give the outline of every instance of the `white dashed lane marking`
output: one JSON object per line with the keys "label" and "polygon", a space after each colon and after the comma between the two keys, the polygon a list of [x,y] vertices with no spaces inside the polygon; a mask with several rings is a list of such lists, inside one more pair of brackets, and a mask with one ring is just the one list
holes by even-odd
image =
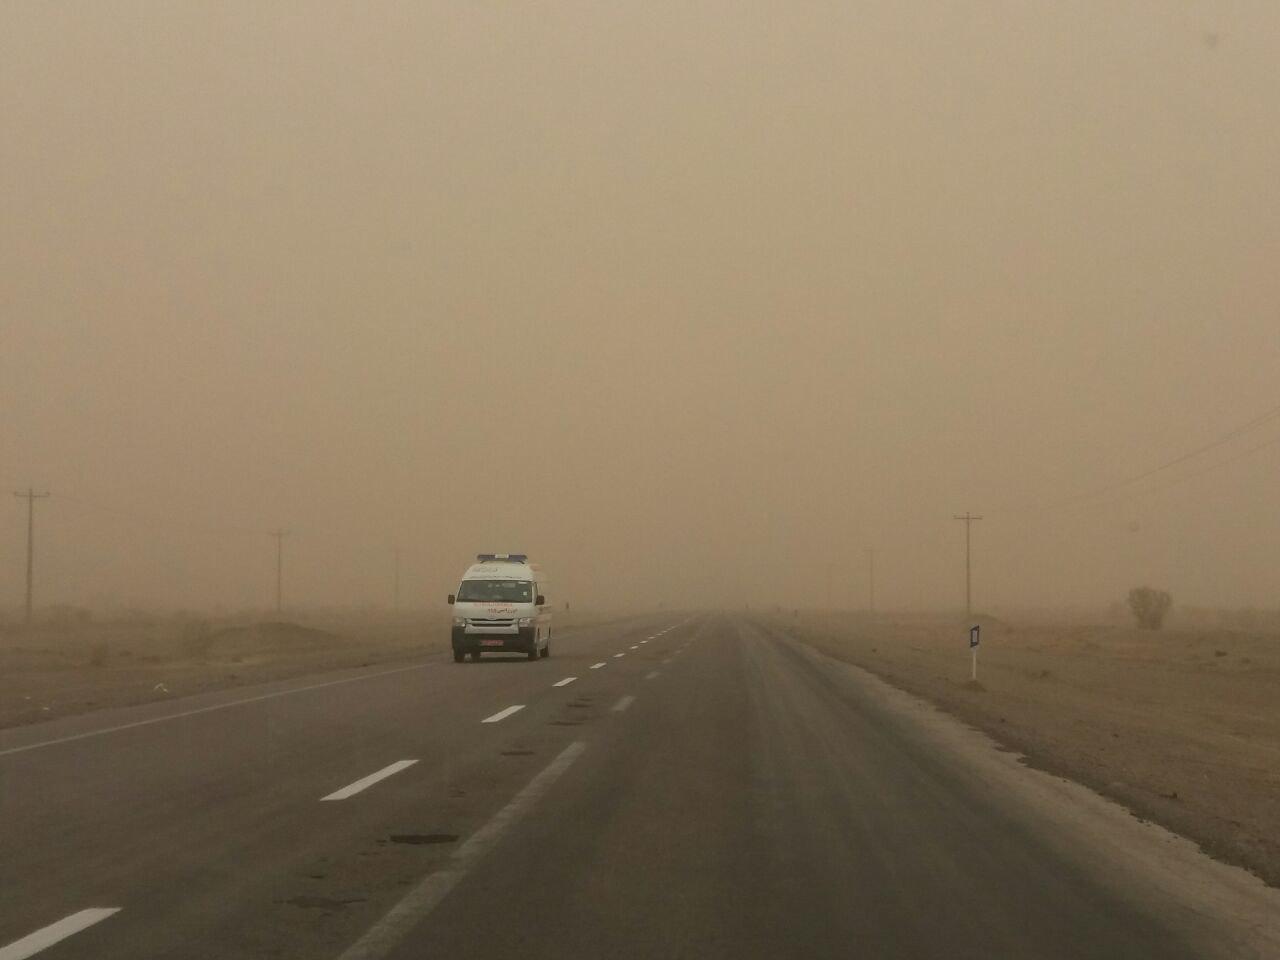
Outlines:
{"label": "white dashed lane marking", "polygon": [[554,687],[563,687],[575,681],[578,677],[567,677],[553,684]]}
{"label": "white dashed lane marking", "polygon": [[592,665],[589,669],[595,670],[606,666],[606,662],[599,662]]}
{"label": "white dashed lane marking", "polygon": [[614,712],[620,712],[624,711],[632,705],[636,698],[631,695],[624,695],[615,703],[611,709]]}
{"label": "white dashed lane marking", "polygon": [[660,674],[660,672],[655,670],[646,675],[645,680],[651,680],[657,678]]}
{"label": "white dashed lane marking", "polygon": [[322,802],[343,800],[361,792],[382,780],[404,770],[418,762],[416,759],[398,761],[341,789],[321,798]]}
{"label": "white dashed lane marking", "polygon": [[627,654],[623,653],[616,653],[618,654],[614,654],[614,658],[620,658],[625,656]]}
{"label": "white dashed lane marking", "polygon": [[524,705],[513,705],[491,716],[484,719],[482,723],[493,723],[501,721],[524,708]]}
{"label": "white dashed lane marking", "polygon": [[359,939],[339,956],[339,960],[378,960],[389,953],[406,938],[498,843],[503,835],[531,811],[543,796],[585,749],[585,743],[578,741],[569,745],[504,807],[462,844],[439,870],[428,875]]}

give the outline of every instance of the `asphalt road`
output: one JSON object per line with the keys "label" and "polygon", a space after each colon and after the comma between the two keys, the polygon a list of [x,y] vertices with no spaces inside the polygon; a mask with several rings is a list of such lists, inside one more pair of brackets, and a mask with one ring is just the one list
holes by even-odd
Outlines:
{"label": "asphalt road", "polygon": [[1000,788],[865,692],[846,670],[751,622],[720,616],[652,615],[558,637],[549,661],[496,660],[458,665],[438,656],[396,669],[371,668],[85,716],[0,733],[0,959],[41,958],[561,958],[568,957],[1173,958],[1206,956],[1221,931],[1199,928],[1201,911],[1161,901],[1097,850],[1063,835],[1061,823]]}

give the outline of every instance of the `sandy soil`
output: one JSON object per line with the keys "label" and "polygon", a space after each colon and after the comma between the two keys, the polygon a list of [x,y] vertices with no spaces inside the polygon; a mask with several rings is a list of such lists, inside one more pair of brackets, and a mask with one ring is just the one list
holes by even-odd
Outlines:
{"label": "sandy soil", "polygon": [[866,668],[901,688],[931,701],[1024,755],[1031,765],[1077,780],[1126,805],[1137,817],[1150,819],[1198,842],[1209,855],[1249,868],[1273,886],[1280,886],[1280,635],[1225,631],[1140,631],[1132,628],[1011,624],[985,618],[977,684],[971,683],[966,624],[919,618],[854,618],[802,613],[765,620],[826,653]]}
{"label": "sandy soil", "polygon": [[[0,728],[36,723],[56,717],[191,695],[197,693],[376,663],[402,661],[448,650],[450,617],[445,613],[393,616],[389,614],[354,613],[305,616],[282,622],[259,622],[244,618],[221,620],[160,618],[122,622],[67,624],[0,628]],[[623,614],[598,611],[556,613],[555,631],[578,629],[617,618]]]}

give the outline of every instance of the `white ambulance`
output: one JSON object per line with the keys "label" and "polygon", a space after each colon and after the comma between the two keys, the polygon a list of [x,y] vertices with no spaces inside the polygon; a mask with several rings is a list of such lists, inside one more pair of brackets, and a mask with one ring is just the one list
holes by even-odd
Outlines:
{"label": "white ambulance", "polygon": [[448,603],[453,606],[452,649],[455,662],[463,662],[468,655],[476,662],[484,652],[523,652],[530,661],[550,656],[551,613],[544,594],[547,582],[536,565],[531,564],[525,554],[479,554],[476,562],[465,571],[456,594],[449,594]]}

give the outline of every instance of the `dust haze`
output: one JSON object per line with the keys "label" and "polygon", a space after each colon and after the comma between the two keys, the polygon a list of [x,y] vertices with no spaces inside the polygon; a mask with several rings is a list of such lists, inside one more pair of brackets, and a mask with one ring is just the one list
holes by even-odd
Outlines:
{"label": "dust haze", "polygon": [[875,549],[878,606],[954,609],[964,603],[964,527],[952,515],[974,511],[974,605],[1104,606],[1142,582],[1170,590],[1179,604],[1275,606],[1280,420],[1273,419],[1280,352],[1279,8],[1268,2],[688,4],[630,0],[616,4],[6,3],[0,13],[0,458],[0,606],[18,607],[24,586],[26,511],[9,490],[51,491],[37,506],[37,603],[236,609],[272,603],[275,529],[285,527],[287,604],[388,605],[399,549],[404,605],[438,604],[476,550],[528,551],[552,571],[556,604],[865,606],[867,549]]}

